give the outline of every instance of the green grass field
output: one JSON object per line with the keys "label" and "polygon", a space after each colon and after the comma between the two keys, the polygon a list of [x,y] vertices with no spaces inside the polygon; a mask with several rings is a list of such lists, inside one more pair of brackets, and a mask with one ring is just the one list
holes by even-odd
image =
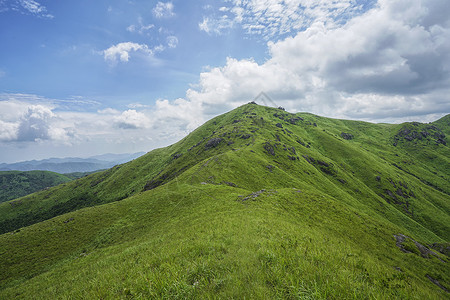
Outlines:
{"label": "green grass field", "polygon": [[[248,104],[211,120],[174,145],[152,151],[134,161],[0,205],[0,298],[53,299],[210,299],[449,299],[450,273],[448,268],[450,191],[449,150],[444,136],[450,134],[449,115],[431,124],[410,123],[394,125],[330,119],[304,113],[293,114],[277,109]],[[400,235],[408,236],[402,241],[397,240]]]}

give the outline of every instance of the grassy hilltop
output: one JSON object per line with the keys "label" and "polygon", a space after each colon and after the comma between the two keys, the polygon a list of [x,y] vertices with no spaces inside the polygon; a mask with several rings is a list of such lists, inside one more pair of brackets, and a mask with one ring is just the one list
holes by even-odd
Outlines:
{"label": "grassy hilltop", "polygon": [[450,115],[430,124],[410,123],[394,125],[330,119],[304,113],[293,114],[277,109],[248,104],[211,120],[174,145],[153,151],[128,163],[0,205],[0,298],[197,298],[388,299],[449,299],[450,277],[448,262],[450,230],[450,153],[446,138],[450,133]]}

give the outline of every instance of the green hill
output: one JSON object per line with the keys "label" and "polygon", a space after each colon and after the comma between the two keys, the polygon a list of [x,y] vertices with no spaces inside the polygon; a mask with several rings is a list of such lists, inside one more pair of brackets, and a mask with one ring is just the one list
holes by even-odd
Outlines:
{"label": "green hill", "polygon": [[449,297],[450,281],[448,262],[450,215],[449,153],[446,137],[449,132],[449,115],[431,124],[411,123],[394,125],[330,119],[305,113],[291,114],[282,110],[248,104],[211,120],[174,145],[152,151],[134,161],[0,205],[0,270],[0,298],[203,298],[408,299],[444,299]]}
{"label": "green hill", "polygon": [[0,171],[0,203],[24,196],[35,192],[44,189],[51,187],[70,181],[71,179],[64,175],[47,171]]}

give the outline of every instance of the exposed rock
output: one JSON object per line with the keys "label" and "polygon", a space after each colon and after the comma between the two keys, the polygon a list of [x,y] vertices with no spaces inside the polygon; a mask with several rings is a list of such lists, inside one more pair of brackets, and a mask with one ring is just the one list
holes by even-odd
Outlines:
{"label": "exposed rock", "polygon": [[183,155],[180,153],[175,154],[173,155],[173,159],[177,159],[181,157]]}
{"label": "exposed rock", "polygon": [[317,163],[322,166],[328,167],[331,166],[327,163],[323,161],[317,160]]}
{"label": "exposed rock", "polygon": [[380,176],[376,176],[376,181],[380,182],[381,178]]}
{"label": "exposed rock", "polygon": [[74,220],[74,218],[72,217],[68,219],[63,222],[64,223],[68,223]]}
{"label": "exposed rock", "polygon": [[205,145],[205,149],[209,149],[214,148],[220,144],[223,140],[222,138],[213,138],[208,141],[207,142]]}
{"label": "exposed rock", "polygon": [[288,148],[292,154],[296,155],[296,151],[294,147],[293,146],[289,148]]}
{"label": "exposed rock", "polygon": [[394,137],[394,146],[396,146],[399,141],[403,139],[408,142],[419,141],[425,140],[426,141],[431,141],[433,138],[437,145],[441,144],[446,145],[445,135],[440,129],[435,126],[428,126],[425,128],[420,129],[420,123],[414,122],[405,125],[400,129]]}
{"label": "exposed rock", "polygon": [[272,155],[275,156],[275,153],[274,146],[268,142],[266,142],[263,147],[264,147],[264,148],[267,152],[267,153]]}
{"label": "exposed rock", "polygon": [[354,136],[353,135],[349,133],[341,132],[340,136],[346,140],[352,140]]}
{"label": "exposed rock", "polygon": [[291,118],[287,121],[290,123],[294,125],[296,125],[298,121],[303,121],[303,118],[299,117],[293,117],[295,118]]}
{"label": "exposed rock", "polygon": [[245,134],[241,136],[241,139],[248,139],[253,135],[247,134]]}
{"label": "exposed rock", "polygon": [[417,250],[412,249],[409,247],[405,247],[404,243],[406,243],[408,239],[412,241],[420,254],[423,258],[430,258],[430,255],[432,255],[442,262],[446,262],[443,260],[434,252],[413,239],[407,236],[402,234],[397,234],[399,235],[394,235],[394,236],[396,240],[396,246],[399,247],[402,252],[409,253],[415,253],[413,252]]}
{"label": "exposed rock", "polygon": [[427,274],[426,277],[433,283],[442,289],[446,292],[448,293],[449,292],[448,289],[441,284],[440,283],[437,279],[434,278]]}
{"label": "exposed rock", "polygon": [[273,116],[282,120],[284,120],[285,116],[282,114],[274,113]]}
{"label": "exposed rock", "polygon": [[227,182],[225,181],[222,183],[232,187],[236,187],[237,185],[231,182]]}
{"label": "exposed rock", "polygon": [[433,249],[434,249],[443,254],[447,256],[450,256],[450,243],[434,243],[428,246]]}
{"label": "exposed rock", "polygon": [[272,165],[267,165],[269,166],[265,166],[269,169],[269,172],[272,172],[275,167]]}
{"label": "exposed rock", "polygon": [[263,189],[256,192],[254,192],[250,194],[245,197],[241,195],[239,197],[238,195],[238,200],[242,201],[243,202],[249,200],[254,200],[262,194],[266,192],[269,196],[274,194],[278,192],[274,190],[265,191],[267,190]]}
{"label": "exposed rock", "polygon": [[437,144],[441,144],[446,145],[446,141],[444,139],[440,138],[439,137],[436,141]]}
{"label": "exposed rock", "polygon": [[275,126],[279,128],[283,128],[282,124],[281,123],[277,123]]}
{"label": "exposed rock", "polygon": [[304,157],[306,161],[311,164],[315,163],[315,159],[311,157],[310,157],[307,155],[302,155],[303,159]]}

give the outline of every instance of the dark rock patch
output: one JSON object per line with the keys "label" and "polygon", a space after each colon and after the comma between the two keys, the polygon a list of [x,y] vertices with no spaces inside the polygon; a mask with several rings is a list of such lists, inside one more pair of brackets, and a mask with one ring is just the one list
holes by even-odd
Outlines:
{"label": "dark rock patch", "polygon": [[223,140],[222,138],[213,138],[208,141],[207,141],[205,145],[205,149],[209,149],[217,147]]}
{"label": "dark rock patch", "polygon": [[327,163],[323,161],[317,160],[317,163],[322,166],[328,167],[331,166]]}
{"label": "dark rock patch", "polygon": [[447,256],[450,256],[450,243],[434,243],[428,246],[430,247],[430,248],[435,250]]}
{"label": "dark rock patch", "polygon": [[244,202],[245,201],[251,200],[255,201],[261,194],[266,193],[270,196],[278,192],[274,190],[265,191],[267,190],[263,189],[256,192],[254,192],[244,197],[245,196],[241,196],[243,195],[238,196],[238,201]]}
{"label": "dark rock patch", "polygon": [[308,163],[313,164],[315,163],[315,159],[307,155],[302,155],[303,159],[304,157],[305,159]]}
{"label": "dark rock patch", "polygon": [[449,292],[448,289],[441,284],[440,283],[437,279],[434,278],[427,274],[426,276],[429,280],[440,288],[444,290],[444,291],[448,293]]}
{"label": "dark rock patch", "polygon": [[303,142],[299,139],[295,140],[298,141],[296,142],[303,146],[305,146],[305,143]]}
{"label": "dark rock patch", "polygon": [[[396,245],[402,252],[407,253],[411,253],[420,254],[421,257],[429,259],[431,255],[435,256],[440,261],[445,263],[445,261],[440,258],[436,253],[408,236],[401,234],[397,234],[399,235],[394,235],[394,236],[396,240]],[[414,245],[415,245],[416,249],[412,248],[414,246],[407,245],[409,239]]]}
{"label": "dark rock patch", "polygon": [[264,147],[264,148],[267,152],[269,154],[273,156],[275,156],[275,150],[273,145],[268,142],[266,142],[263,147]]}
{"label": "dark rock patch", "polygon": [[265,167],[268,168],[269,172],[272,172],[275,167],[273,165],[269,165]]}
{"label": "dark rock patch", "polygon": [[298,121],[303,121],[303,118],[299,117],[296,117],[288,119],[288,122],[294,125],[296,125]]}
{"label": "dark rock patch", "polygon": [[275,126],[279,128],[283,128],[282,124],[281,123],[277,123]]}
{"label": "dark rock patch", "polygon": [[341,132],[340,136],[344,139],[347,140],[351,140],[355,137],[353,135],[349,133]]}

